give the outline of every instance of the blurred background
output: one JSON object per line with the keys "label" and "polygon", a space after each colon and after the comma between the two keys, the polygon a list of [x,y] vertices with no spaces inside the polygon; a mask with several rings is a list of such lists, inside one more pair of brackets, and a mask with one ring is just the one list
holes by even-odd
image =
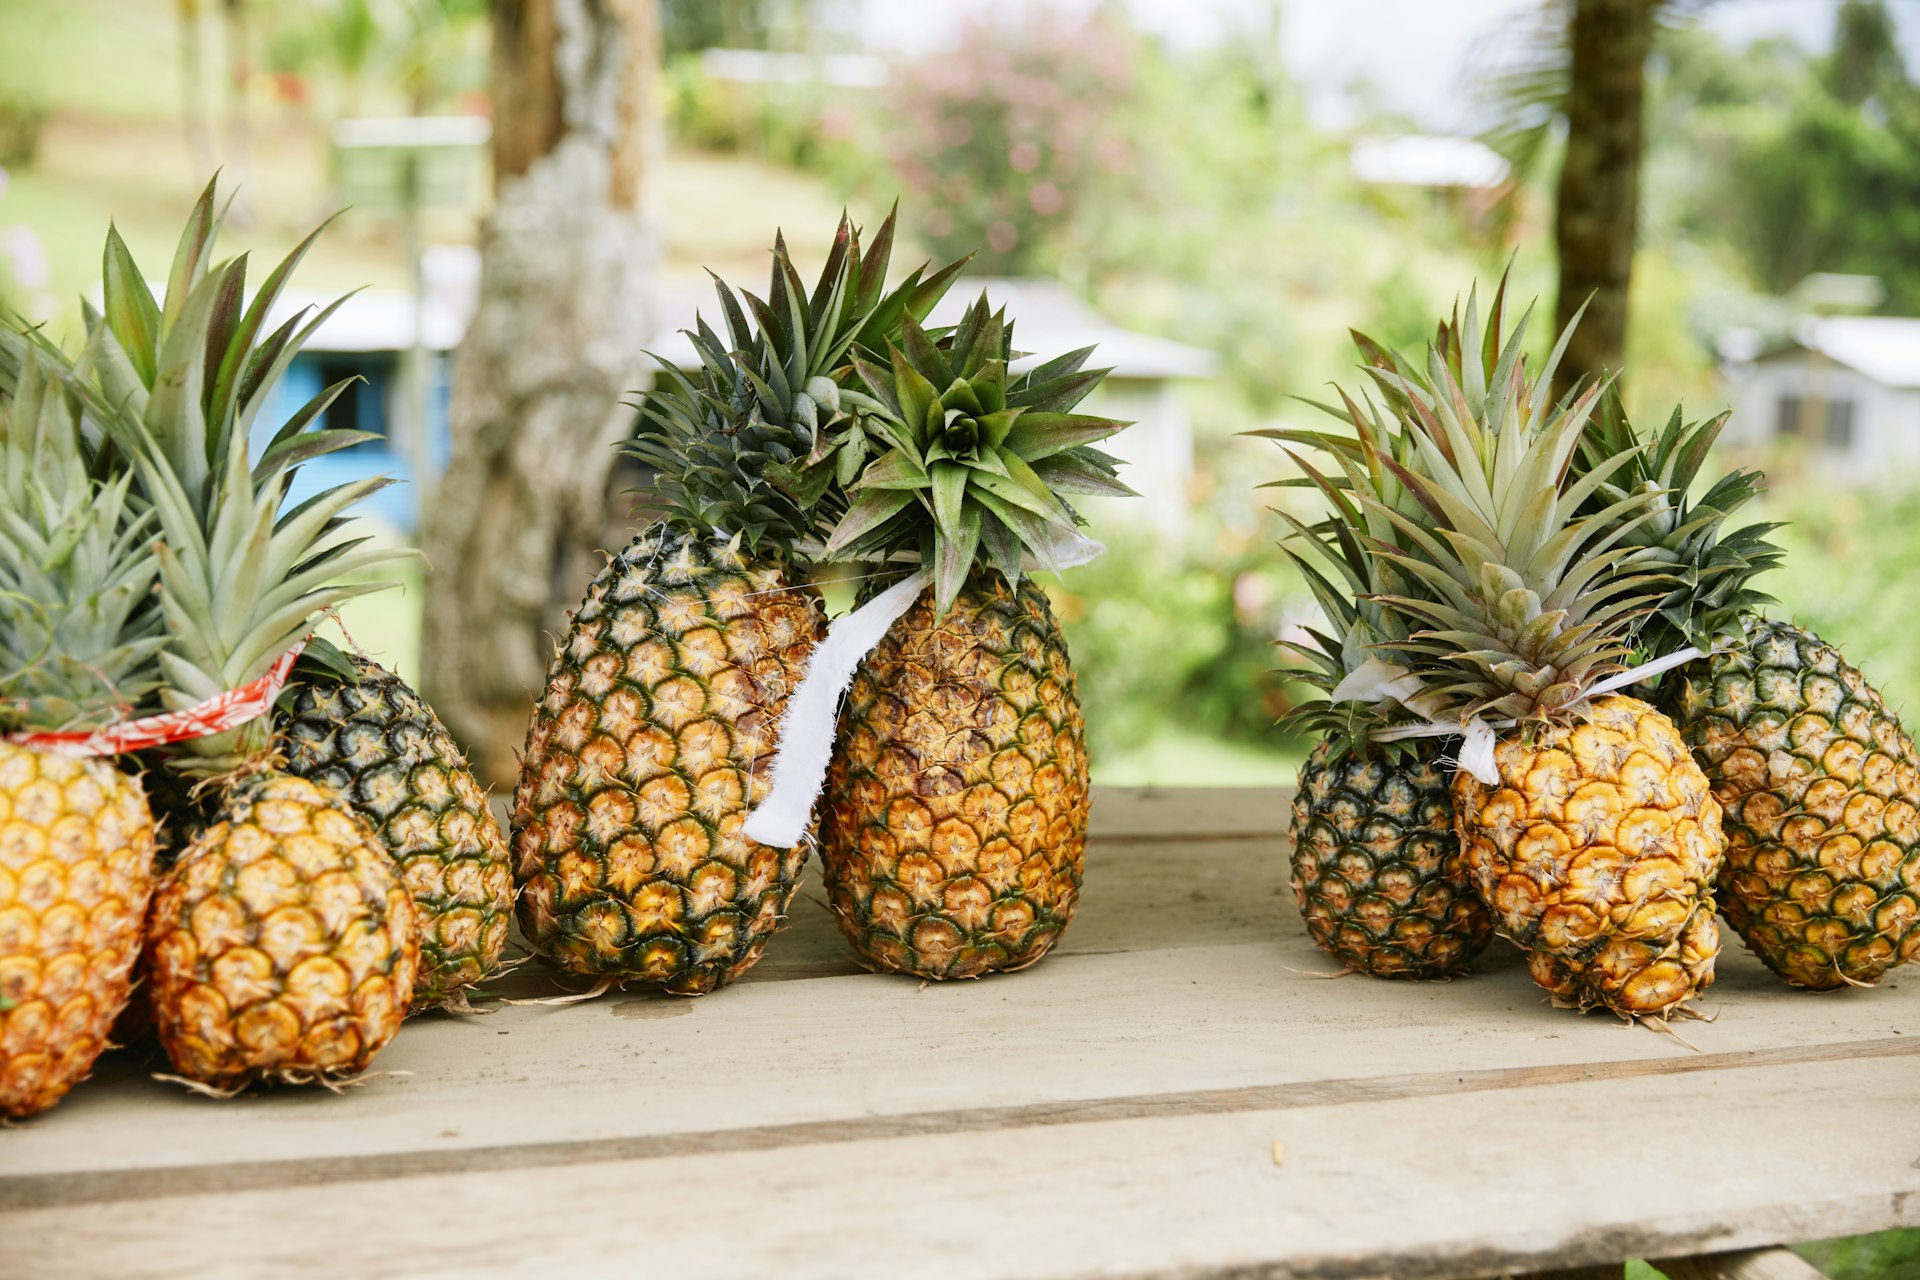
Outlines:
{"label": "blurred background", "polygon": [[194,194],[217,167],[235,193],[226,247],[274,261],[320,220],[347,206],[301,268],[298,306],[354,290],[287,377],[289,404],[350,373],[366,379],[330,412],[384,439],[311,466],[310,485],[377,470],[403,477],[370,511],[389,537],[425,543],[433,570],[348,611],[353,639],[422,684],[496,777],[510,773],[549,630],[581,596],[595,553],[630,537],[630,500],[608,444],[632,425],[619,392],[647,384],[646,350],[691,361],[677,330],[712,298],[702,268],[759,291],[776,226],[810,272],[844,207],[871,230],[898,196],[908,242],[894,264],[976,253],[956,301],[986,287],[1019,317],[1019,346],[1045,356],[1096,341],[1113,369],[1101,410],[1139,421],[1117,441],[1141,500],[1089,512],[1110,553],[1055,582],[1105,783],[1284,783],[1303,749],[1272,730],[1290,695],[1272,641],[1313,618],[1311,600],[1274,554],[1280,452],[1236,433],[1277,422],[1312,423],[1334,380],[1356,384],[1348,327],[1416,349],[1474,280],[1489,289],[1510,263],[1516,294],[1541,301],[1532,336],[1544,350],[1557,312],[1600,289],[1585,367],[1625,365],[1635,416],[1735,410],[1725,460],[1765,464],[1793,556],[1770,590],[1877,676],[1896,705],[1920,685],[1920,650],[1902,636],[1920,587],[1920,6],[1901,0],[1347,0],[1033,0],[941,6],[866,0],[7,0],[0,17],[0,299],[72,339],[109,218],[157,279]]}

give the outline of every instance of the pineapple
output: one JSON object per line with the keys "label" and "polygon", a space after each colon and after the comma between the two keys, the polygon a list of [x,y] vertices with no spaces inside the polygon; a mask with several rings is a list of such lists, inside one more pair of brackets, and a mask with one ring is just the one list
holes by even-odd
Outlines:
{"label": "pineapple", "polygon": [[[1690,425],[1676,412],[1664,429],[1640,439],[1614,401],[1592,423],[1582,457],[1587,466],[1629,455],[1624,484],[1672,493],[1629,529],[1625,542],[1648,547],[1675,570],[1680,583],[1639,630],[1642,652],[1655,657],[1694,644],[1713,651],[1671,674],[1660,686],[1658,702],[1678,723],[1724,809],[1729,845],[1716,896],[1729,922],[1765,964],[1793,985],[1822,990],[1874,983],[1891,967],[1920,955],[1920,766],[1910,738],[1863,675],[1814,633],[1758,614],[1768,600],[1748,583],[1780,558],[1764,523],[1723,531],[1727,517],[1759,491],[1760,476],[1738,470],[1719,479],[1696,501],[1687,496],[1726,417]],[[1606,484],[1593,501],[1619,496]]]}
{"label": "pineapple", "polygon": [[885,367],[857,358],[862,378],[886,412],[873,423],[889,447],[861,471],[851,488],[852,502],[827,543],[826,556],[880,562],[901,551],[917,556],[932,581],[856,671],[827,779],[820,848],[832,909],[842,932],[869,967],[944,980],[1024,967],[1044,957],[1072,918],[1080,887],[1090,796],[1083,723],[1065,643],[1043,592],[1024,574],[1024,556],[1051,566],[1086,545],[1062,493],[1125,494],[1110,457],[1089,446],[1126,424],[1069,412],[1104,376],[1084,369],[1088,349],[1011,377],[1011,326],[981,298],[939,345],[915,323],[906,323]]}
{"label": "pineapple", "polygon": [[1758,957],[1790,984],[1821,990],[1876,983],[1889,968],[1920,956],[1920,761],[1911,738],[1860,671],[1811,631],[1749,615],[1738,644],[1686,669],[1675,685],[1680,720],[1726,811],[1730,842],[1718,896],[1729,921]]}
{"label": "pineapple", "polygon": [[117,720],[156,685],[157,619],[146,602],[156,570],[146,516],[132,513],[127,477],[100,482],[90,478],[80,423],[30,343],[0,334],[0,359],[7,363],[6,391],[0,391],[0,698],[0,1117],[23,1117],[49,1108],[89,1072],[129,994],[152,884],[153,822],[139,781],[106,759],[67,754],[59,746],[12,740],[12,734],[85,733]]}
{"label": "pineapple", "polygon": [[895,220],[890,215],[867,254],[845,219],[815,291],[809,297],[779,241],[768,298],[740,300],[716,281],[727,341],[701,321],[692,335],[703,365],[698,384],[663,366],[672,389],[646,396],[634,455],[656,471],[654,491],[665,511],[597,576],[556,653],[529,732],[514,806],[513,831],[522,929],[534,949],[564,970],[612,981],[639,980],[678,994],[701,995],[737,978],[757,961],[797,889],[805,853],[760,845],[741,834],[745,817],[767,788],[781,714],[825,625],[823,608],[793,550],[837,499],[836,476],[865,462],[867,401],[841,386],[850,352],[872,348],[903,322],[932,308],[957,266],[883,290]]}
{"label": "pineapple", "polygon": [[1445,328],[1422,376],[1396,358],[1375,359],[1370,371],[1390,410],[1416,434],[1417,463],[1393,468],[1426,511],[1420,520],[1361,495],[1361,504],[1391,521],[1406,545],[1371,543],[1412,585],[1381,601],[1418,627],[1403,646],[1428,695],[1449,718],[1512,722],[1481,761],[1471,734],[1453,784],[1456,831],[1496,929],[1525,950],[1534,979],[1561,1005],[1608,1008],[1628,1018],[1671,1013],[1711,985],[1718,945],[1712,889],[1725,848],[1720,807],[1673,721],[1642,700],[1593,688],[1623,666],[1633,624],[1672,584],[1639,550],[1617,545],[1627,523],[1647,512],[1656,495],[1638,492],[1585,516],[1581,506],[1627,459],[1615,458],[1572,480],[1568,470],[1602,388],[1594,385],[1556,407],[1547,392],[1566,334],[1538,378],[1529,383],[1520,354],[1526,320],[1501,344],[1498,296],[1483,340],[1476,300],[1469,299],[1465,321]]}
{"label": "pineapple", "polygon": [[306,663],[280,706],[282,744],[290,773],[315,781],[347,798],[368,819],[398,864],[421,917],[421,970],[414,1007],[465,1004],[463,991],[497,970],[506,940],[513,901],[513,881],[501,831],[488,807],[485,793],[436,715],[403,680],[364,655],[329,655],[347,667],[340,675]]}
{"label": "pineapple", "polygon": [[[263,337],[266,316],[304,246],[272,274],[244,309],[246,259],[210,262],[219,226],[209,185],[184,232],[162,302],[156,302],[117,233],[108,233],[103,312],[88,314],[88,339],[73,376],[88,383],[87,407],[155,514],[158,594],[168,639],[160,654],[162,706],[176,712],[264,678],[328,609],[377,585],[346,583],[345,576],[389,560],[393,553],[361,546],[343,512],[384,480],[346,484],[283,512],[288,480],[301,461],[365,438],[313,425],[342,384],[329,389],[274,432],[256,459],[248,433],[268,390],[315,321],[293,320]],[[164,765],[217,796],[214,822],[194,830],[159,884],[148,925],[146,955],[157,1036],[179,1073],[211,1088],[234,1088],[254,1080],[304,1081],[358,1073],[396,1031],[411,999],[419,953],[417,917],[396,865],[369,825],[339,793],[279,772],[270,714],[180,742],[165,755]]]}
{"label": "pineapple", "polygon": [[1454,827],[1449,775],[1436,739],[1375,743],[1371,734],[1411,717],[1381,714],[1374,705],[1350,699],[1345,685],[1382,662],[1409,633],[1404,619],[1372,599],[1406,587],[1389,561],[1368,554],[1356,531],[1383,543],[1398,543],[1392,523],[1357,506],[1352,495],[1359,492],[1413,515],[1411,494],[1382,463],[1375,441],[1385,439],[1404,462],[1412,444],[1404,430],[1396,436],[1348,402],[1354,439],[1277,428],[1251,433],[1330,452],[1345,472],[1344,486],[1328,479],[1296,454],[1303,481],[1321,492],[1332,507],[1331,518],[1311,528],[1281,510],[1299,545],[1312,551],[1339,576],[1332,580],[1304,553],[1283,544],[1282,553],[1312,588],[1332,630],[1313,634],[1314,646],[1285,642],[1282,646],[1308,665],[1300,677],[1324,695],[1294,707],[1282,727],[1320,739],[1302,767],[1292,809],[1291,885],[1312,940],[1352,970],[1380,977],[1439,978],[1463,974],[1492,938],[1491,918],[1476,894]]}

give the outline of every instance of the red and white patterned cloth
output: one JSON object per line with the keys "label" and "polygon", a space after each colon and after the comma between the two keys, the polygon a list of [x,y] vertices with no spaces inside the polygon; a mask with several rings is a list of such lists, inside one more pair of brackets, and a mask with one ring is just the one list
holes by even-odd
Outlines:
{"label": "red and white patterned cloth", "polygon": [[239,688],[227,691],[182,710],[117,723],[103,729],[84,732],[23,733],[5,736],[8,742],[62,755],[86,757],[118,755],[215,734],[236,728],[267,713],[280,694],[296,659],[306,646],[304,639],[281,655],[264,674]]}

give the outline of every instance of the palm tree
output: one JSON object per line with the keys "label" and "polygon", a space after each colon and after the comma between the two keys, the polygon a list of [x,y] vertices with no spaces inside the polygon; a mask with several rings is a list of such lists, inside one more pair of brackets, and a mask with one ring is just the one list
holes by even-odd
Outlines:
{"label": "palm tree", "polygon": [[1683,7],[1681,0],[1546,0],[1523,37],[1521,51],[1488,78],[1483,94],[1499,117],[1487,140],[1524,175],[1536,166],[1553,134],[1564,126],[1565,145],[1556,187],[1554,234],[1559,270],[1555,309],[1561,327],[1585,304],[1586,314],[1556,374],[1556,392],[1591,374],[1620,368],[1624,354],[1633,253],[1638,228],[1639,180],[1644,146],[1643,107],[1646,63],[1662,18]]}

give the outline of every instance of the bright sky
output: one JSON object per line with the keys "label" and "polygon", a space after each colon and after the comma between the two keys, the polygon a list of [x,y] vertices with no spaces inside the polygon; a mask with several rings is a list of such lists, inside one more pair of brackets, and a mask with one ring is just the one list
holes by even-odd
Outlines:
{"label": "bright sky", "polygon": [[[1281,3],[1283,56],[1307,92],[1316,120],[1338,125],[1353,112],[1348,87],[1364,77],[1384,109],[1405,113],[1433,131],[1456,131],[1471,127],[1463,79],[1487,42],[1513,30],[1539,11],[1543,0],[1285,0]],[[1048,5],[1077,10],[1092,9],[1099,0],[975,0],[965,5],[933,5],[924,0],[858,0],[864,7],[863,27],[878,48],[907,50],[933,47],[945,41],[963,13]],[[1122,0],[1140,25],[1185,46],[1265,33],[1274,0]],[[1829,42],[1838,0],[1716,0],[1703,10],[1703,20],[1735,42],[1781,33],[1821,49]],[[1920,67],[1920,0],[1891,0],[1909,62]]]}

